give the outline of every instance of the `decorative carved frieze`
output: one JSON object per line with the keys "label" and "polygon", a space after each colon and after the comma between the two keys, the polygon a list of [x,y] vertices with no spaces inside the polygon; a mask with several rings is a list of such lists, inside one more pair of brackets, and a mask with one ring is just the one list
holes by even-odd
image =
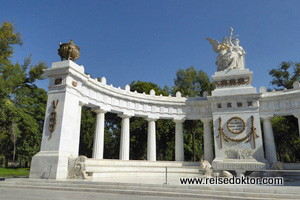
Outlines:
{"label": "decorative carved frieze", "polygon": [[247,101],[247,105],[250,107],[251,106],[253,106],[253,101]]}
{"label": "decorative carved frieze", "polygon": [[237,102],[237,107],[242,107],[242,102]]}
{"label": "decorative carved frieze", "polygon": [[248,85],[250,84],[250,79],[248,78],[240,78],[236,79],[231,79],[227,80],[215,81],[215,85],[218,87],[231,86]]}
{"label": "decorative carved frieze", "polygon": [[249,149],[240,149],[236,150],[234,149],[230,149],[225,151],[226,157],[228,159],[252,159],[253,151]]}

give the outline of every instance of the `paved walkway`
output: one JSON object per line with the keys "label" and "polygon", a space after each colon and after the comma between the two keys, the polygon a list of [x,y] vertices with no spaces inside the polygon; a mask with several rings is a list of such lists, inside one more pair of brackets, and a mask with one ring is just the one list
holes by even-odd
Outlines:
{"label": "paved walkway", "polygon": [[[97,193],[85,192],[58,191],[54,190],[39,190],[41,189],[34,190],[30,189],[10,188],[0,188],[0,200],[69,200],[67,199],[76,200],[134,200],[149,200],[153,199],[158,200],[182,200],[183,198],[166,197],[152,196],[148,196],[121,194]],[[192,200],[196,198],[185,198],[183,199],[190,199]]]}

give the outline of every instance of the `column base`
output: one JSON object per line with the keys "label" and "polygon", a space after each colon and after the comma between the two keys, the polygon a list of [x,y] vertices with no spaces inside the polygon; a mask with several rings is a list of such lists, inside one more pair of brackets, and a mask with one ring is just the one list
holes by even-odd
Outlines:
{"label": "column base", "polygon": [[67,179],[68,175],[68,159],[70,155],[69,153],[63,152],[57,152],[41,151],[38,153],[32,158],[30,170],[30,178],[37,179]]}

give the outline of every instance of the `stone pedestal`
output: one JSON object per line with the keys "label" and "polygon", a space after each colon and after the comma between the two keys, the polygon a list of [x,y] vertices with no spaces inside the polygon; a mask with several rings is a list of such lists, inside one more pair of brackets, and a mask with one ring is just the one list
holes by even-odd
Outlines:
{"label": "stone pedestal", "polygon": [[214,72],[216,73],[212,76],[212,78],[215,84],[216,88],[213,92],[212,90],[212,96],[218,96],[237,95],[248,94],[252,94],[256,93],[256,88],[252,86],[251,85],[253,72],[249,71],[249,69],[227,69],[223,71]]}
{"label": "stone pedestal", "polygon": [[[229,169],[241,170],[245,170],[245,168],[253,166],[259,166],[260,169],[265,167],[265,163],[262,138],[259,111],[259,102],[260,94],[256,92],[256,88],[251,86],[253,73],[246,69],[230,69],[214,73],[213,78],[216,88],[212,93],[212,96],[207,99],[211,102],[211,106],[213,117],[214,131],[215,151],[216,157],[212,164],[213,168],[218,169],[231,170]],[[229,160],[227,153],[231,151],[240,152],[246,152],[251,151],[251,160],[247,159],[240,159],[238,155],[232,160]]]}
{"label": "stone pedestal", "polygon": [[84,70],[71,61],[62,61],[64,62],[53,63],[52,68],[45,71],[45,75],[49,77],[50,81],[44,126],[40,152],[33,157],[32,159],[30,171],[30,178],[66,179],[68,171],[68,157],[77,157],[79,145],[81,112],[82,103],[80,102],[73,85],[72,84],[72,72],[79,69]]}

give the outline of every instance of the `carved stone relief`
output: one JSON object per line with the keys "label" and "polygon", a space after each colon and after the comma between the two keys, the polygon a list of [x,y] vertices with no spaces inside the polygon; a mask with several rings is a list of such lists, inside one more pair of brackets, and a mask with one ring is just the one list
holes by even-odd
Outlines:
{"label": "carved stone relief", "polygon": [[226,157],[228,159],[252,159],[253,151],[249,149],[240,149],[236,150],[230,149],[225,151]]}
{"label": "carved stone relief", "polygon": [[68,165],[68,177],[71,179],[86,179],[87,177],[86,170],[86,166],[85,162],[87,158],[88,157],[82,156],[80,156],[76,158],[69,158]]}
{"label": "carved stone relief", "polygon": [[58,100],[52,102],[53,108],[52,113],[51,111],[49,122],[48,129],[50,132],[50,140],[52,137],[52,133],[54,132],[56,128],[57,118],[57,114],[56,109],[58,102]]}

